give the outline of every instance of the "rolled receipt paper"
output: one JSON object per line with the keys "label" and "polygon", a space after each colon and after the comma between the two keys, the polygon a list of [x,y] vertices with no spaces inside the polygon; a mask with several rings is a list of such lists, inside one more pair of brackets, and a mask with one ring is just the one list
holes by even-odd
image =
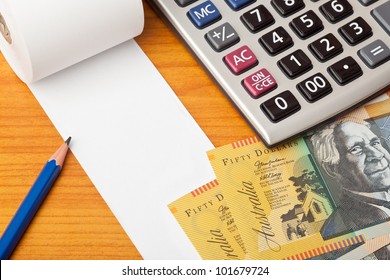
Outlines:
{"label": "rolled receipt paper", "polygon": [[4,0],[0,0],[0,30],[5,40],[0,38],[0,48],[7,61],[21,80],[28,84],[41,79],[131,39],[140,34],[143,30],[144,20],[142,4],[142,0]]}
{"label": "rolled receipt paper", "polygon": [[141,33],[144,23],[142,0],[0,0],[0,46],[4,55],[15,72],[28,86],[63,137],[72,136],[72,151],[114,214],[141,254],[146,259],[199,259],[199,255],[168,209],[168,204],[199,186],[213,180],[215,176],[205,155],[213,146],[147,57],[132,38]]}

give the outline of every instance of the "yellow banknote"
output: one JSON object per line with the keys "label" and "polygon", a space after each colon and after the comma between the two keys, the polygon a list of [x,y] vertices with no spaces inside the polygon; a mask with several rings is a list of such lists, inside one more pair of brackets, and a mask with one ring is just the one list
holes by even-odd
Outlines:
{"label": "yellow banknote", "polygon": [[210,260],[231,260],[248,259],[247,251],[243,240],[238,230],[235,217],[232,215],[229,204],[225,198],[223,192],[223,186],[215,180],[195,190],[170,204],[169,208],[202,258]]}
{"label": "yellow banknote", "polygon": [[293,255],[297,252],[307,251],[324,246],[324,241],[319,230],[334,208],[333,201],[321,177],[314,164],[309,151],[303,139],[299,139],[271,149],[267,147],[254,137],[233,144],[224,146],[208,152],[208,156],[218,180],[224,187],[224,196],[228,202],[238,227],[247,247],[250,257],[254,259],[282,259]]}
{"label": "yellow banknote", "polygon": [[[327,245],[330,239],[349,232],[349,237],[353,237],[354,233],[352,229],[361,229],[373,224],[382,222],[387,219],[387,214],[378,214],[369,220],[365,215],[356,215],[349,220],[339,214],[339,199],[333,196],[338,192],[344,192],[336,188],[337,182],[332,182],[332,189],[329,188],[330,177],[324,177],[324,171],[318,158],[313,156],[316,152],[313,145],[308,146],[308,138],[300,138],[269,149],[255,136],[208,152],[208,156],[218,180],[224,186],[223,193],[229,205],[247,249],[250,259],[284,259],[293,256],[298,252],[310,252]],[[351,122],[357,122],[360,126],[368,120],[372,121],[378,135],[369,143],[378,148],[381,137],[386,147],[389,137],[382,136],[387,133],[390,124],[388,115],[390,108],[388,100],[357,109],[338,122],[346,127]],[[356,129],[357,134],[367,136],[367,128],[360,130]],[[388,182],[386,178],[381,177],[377,181],[383,182],[383,187]],[[345,135],[356,131],[345,131],[342,140],[348,139]],[[349,201],[346,207],[358,206]],[[346,160],[336,162],[340,164],[347,164]],[[329,134],[331,128],[324,131]],[[330,137],[322,142],[330,141]],[[354,129],[358,126],[349,125]],[[380,167],[385,169],[385,163]],[[381,169],[381,175],[386,173]],[[340,204],[340,209],[345,206]],[[333,215],[337,211],[337,216]]]}

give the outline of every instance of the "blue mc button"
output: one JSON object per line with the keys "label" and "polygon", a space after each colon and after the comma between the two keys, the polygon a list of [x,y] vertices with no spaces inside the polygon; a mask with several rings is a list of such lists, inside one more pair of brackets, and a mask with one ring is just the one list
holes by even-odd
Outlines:
{"label": "blue mc button", "polygon": [[219,11],[211,1],[207,1],[191,9],[188,13],[188,15],[191,20],[197,28],[203,28],[220,19],[221,15]]}

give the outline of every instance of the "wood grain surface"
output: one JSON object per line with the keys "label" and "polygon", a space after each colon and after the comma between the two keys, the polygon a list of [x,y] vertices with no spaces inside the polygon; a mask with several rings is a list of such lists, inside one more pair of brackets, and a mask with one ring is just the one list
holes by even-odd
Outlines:
{"label": "wood grain surface", "polygon": [[[65,166],[59,178],[14,252],[11,259],[143,259],[71,152],[67,158]],[[20,81],[0,53],[0,234],[2,234],[48,158],[63,141],[56,129],[26,85]],[[144,32],[135,39],[215,146],[219,146],[254,135],[255,134],[174,34],[150,7],[144,3],[146,21]]]}

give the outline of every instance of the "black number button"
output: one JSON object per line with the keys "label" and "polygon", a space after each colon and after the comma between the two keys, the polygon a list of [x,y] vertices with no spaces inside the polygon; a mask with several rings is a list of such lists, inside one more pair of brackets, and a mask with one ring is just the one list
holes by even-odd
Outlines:
{"label": "black number button", "polygon": [[372,4],[377,1],[379,0],[359,0],[360,3],[365,6],[368,6]]}
{"label": "black number button", "polygon": [[182,7],[184,7],[198,0],[175,0],[178,5]]}
{"label": "black number button", "polygon": [[260,105],[261,108],[268,118],[273,122],[277,122],[284,118],[285,118],[298,111],[301,107],[298,101],[293,94],[289,91],[285,91],[268,100]]}
{"label": "black number button", "polygon": [[303,0],[271,0],[271,3],[274,7],[282,16],[286,17],[292,14],[301,9],[305,6]]}
{"label": "black number button", "polygon": [[264,5],[259,5],[259,6],[245,13],[241,16],[241,19],[245,24],[251,32],[257,32],[267,27],[275,22],[274,18],[272,16],[268,10],[266,9]]}
{"label": "black number button", "polygon": [[354,20],[341,27],[339,30],[340,33],[349,44],[354,45],[358,44],[359,43],[372,35],[372,30],[371,28],[363,18],[359,17]]}
{"label": "black number button", "polygon": [[355,60],[351,57],[349,56],[330,66],[328,69],[329,72],[335,80],[335,81],[341,85],[344,85],[348,83],[357,78],[363,74],[362,70]]}
{"label": "black number button", "polygon": [[332,91],[332,87],[328,81],[321,73],[318,73],[314,75],[303,81],[296,86],[301,93],[309,102],[313,102],[328,94]]}
{"label": "black number button", "polygon": [[353,13],[353,9],[349,2],[345,0],[331,0],[320,7],[320,9],[324,15],[331,23],[335,23],[345,18]]}
{"label": "black number button", "polygon": [[278,61],[278,64],[280,67],[285,73],[289,78],[294,78],[302,74],[308,70],[312,68],[312,64],[310,60],[302,50],[298,50],[294,52]]}
{"label": "black number button", "polygon": [[323,29],[323,25],[322,22],[318,16],[311,10],[310,10],[298,17],[293,19],[290,24],[293,29],[300,37],[304,39],[309,37],[313,35],[317,32]]}
{"label": "black number button", "polygon": [[309,45],[309,48],[320,61],[323,62],[329,60],[343,51],[342,45],[332,33],[330,33],[315,41]]}
{"label": "black number button", "polygon": [[274,30],[262,36],[259,40],[261,44],[271,55],[275,55],[292,46],[293,44],[293,40],[283,27],[279,27]]}

